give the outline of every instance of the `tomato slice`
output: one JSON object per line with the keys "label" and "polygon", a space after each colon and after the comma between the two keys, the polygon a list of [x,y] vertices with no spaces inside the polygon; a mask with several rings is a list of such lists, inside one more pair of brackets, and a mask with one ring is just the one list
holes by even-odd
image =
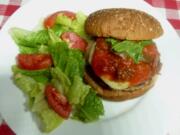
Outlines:
{"label": "tomato slice", "polygon": [[58,15],[58,14],[62,14],[73,20],[76,19],[76,14],[70,11],[60,11],[56,12],[47,17],[44,21],[44,27],[47,28],[52,28],[54,26],[56,19]]}
{"label": "tomato slice", "polygon": [[64,95],[60,94],[57,89],[50,84],[48,84],[45,89],[45,95],[47,99],[49,105],[57,114],[66,119],[68,118],[71,112],[72,108],[71,106]]}
{"label": "tomato slice", "polygon": [[61,35],[61,39],[67,42],[68,44],[69,42],[69,47],[71,48],[78,49],[84,52],[86,51],[87,43],[85,40],[75,33],[73,32],[65,32]]}
{"label": "tomato slice", "polygon": [[20,68],[28,70],[36,70],[43,69],[51,67],[53,63],[52,60],[51,55],[47,54],[18,54],[17,59],[17,63]]}

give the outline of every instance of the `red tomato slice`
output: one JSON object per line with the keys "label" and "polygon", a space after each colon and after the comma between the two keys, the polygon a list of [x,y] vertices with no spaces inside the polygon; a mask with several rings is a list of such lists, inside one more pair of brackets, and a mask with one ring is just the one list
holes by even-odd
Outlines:
{"label": "red tomato slice", "polygon": [[28,70],[36,70],[43,69],[51,67],[53,63],[52,60],[51,55],[47,54],[18,54],[17,59],[17,63],[20,68]]}
{"label": "red tomato slice", "polygon": [[47,17],[44,21],[44,27],[47,28],[52,28],[54,25],[56,20],[56,16],[57,18],[58,14],[62,14],[68,17],[73,20],[76,19],[76,14],[70,11],[60,11],[56,12]]}
{"label": "red tomato slice", "polygon": [[49,106],[58,114],[62,117],[66,119],[68,118],[71,112],[72,108],[70,104],[68,102],[65,96],[64,96],[58,92],[58,90],[51,85],[50,84],[46,86],[45,91],[45,95],[47,99]]}
{"label": "red tomato slice", "polygon": [[87,43],[87,42],[78,35],[76,33],[72,32],[65,32],[61,35],[61,39],[69,43],[69,47],[72,48],[78,49],[84,52],[86,51]]}

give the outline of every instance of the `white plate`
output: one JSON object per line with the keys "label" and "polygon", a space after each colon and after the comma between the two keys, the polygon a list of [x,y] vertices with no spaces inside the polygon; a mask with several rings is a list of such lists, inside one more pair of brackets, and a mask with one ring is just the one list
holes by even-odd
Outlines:
{"label": "white plate", "polygon": [[[166,135],[167,133],[171,133],[170,135],[180,134],[179,131],[178,126],[180,122],[180,110],[178,97],[180,94],[178,87],[180,82],[180,61],[177,60],[180,56],[180,40],[175,32],[168,22],[158,13],[154,9],[144,2],[139,0],[116,0],[112,1],[100,0],[93,0],[89,1],[79,0],[74,1],[68,0],[61,1],[57,0],[33,0],[19,9],[8,21],[4,26],[0,34],[0,111],[7,122],[14,131],[19,135],[39,135],[43,134],[39,130],[36,123],[32,118],[31,113],[26,111],[24,105],[25,99],[21,91],[16,88],[11,79],[11,67],[15,62],[15,57],[18,51],[16,46],[8,34],[8,29],[14,26],[31,30],[36,26],[40,19],[56,11],[61,10],[82,11],[87,14],[98,9],[112,7],[123,7],[140,9],[145,11],[157,18],[161,23],[165,32],[163,36],[155,41],[157,44],[160,52],[163,65],[161,74],[154,88],[148,92],[141,102],[132,110],[110,120],[96,122],[89,124],[83,124],[79,122],[69,120],[63,123],[60,127],[53,131],[50,135],[72,135],[70,134],[79,135],[131,135]],[[136,99],[125,103],[118,103],[119,107],[106,108],[106,116],[109,117],[124,112],[140,100]]]}

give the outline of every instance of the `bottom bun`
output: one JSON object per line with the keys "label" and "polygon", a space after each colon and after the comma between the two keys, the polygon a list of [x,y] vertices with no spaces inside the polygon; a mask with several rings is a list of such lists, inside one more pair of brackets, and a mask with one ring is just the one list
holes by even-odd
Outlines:
{"label": "bottom bun", "polygon": [[156,75],[149,80],[145,82],[145,83],[138,86],[131,87],[125,90],[112,90],[109,88],[110,89],[104,88],[104,87],[100,85],[95,81],[94,80],[88,72],[85,72],[84,78],[87,83],[92,86],[92,88],[96,91],[98,95],[105,99],[111,100],[114,101],[122,101],[135,98],[140,96],[144,94],[152,87],[153,87],[154,84],[156,80],[157,76],[158,75]]}

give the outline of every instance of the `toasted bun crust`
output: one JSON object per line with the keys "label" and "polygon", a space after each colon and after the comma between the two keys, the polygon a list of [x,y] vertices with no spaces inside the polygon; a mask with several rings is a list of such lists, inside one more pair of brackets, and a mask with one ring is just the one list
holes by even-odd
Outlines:
{"label": "toasted bun crust", "polygon": [[163,34],[163,30],[160,24],[155,18],[148,14],[139,10],[122,8],[112,8],[110,9],[105,9],[99,10],[91,14],[90,14],[85,23],[85,31],[90,35],[100,37],[111,37],[119,39],[136,40],[147,40],[157,38]]}
{"label": "toasted bun crust", "polygon": [[92,86],[92,88],[96,91],[98,95],[105,99],[111,100],[114,101],[122,101],[135,98],[140,96],[144,94],[152,87],[153,87],[154,83],[155,83],[156,77],[152,77],[154,78],[147,81],[147,82],[140,86],[134,87],[132,87],[123,91],[124,90],[113,90],[105,89],[92,79],[90,75],[86,72],[85,73],[84,78],[87,83]]}

